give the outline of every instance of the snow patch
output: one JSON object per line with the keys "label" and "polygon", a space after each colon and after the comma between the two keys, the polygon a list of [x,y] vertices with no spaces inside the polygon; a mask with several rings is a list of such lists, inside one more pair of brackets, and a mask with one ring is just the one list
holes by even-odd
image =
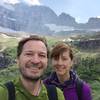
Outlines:
{"label": "snow patch", "polygon": [[4,1],[0,1],[0,6],[2,6],[7,9],[14,11],[14,7],[13,6],[3,2]]}

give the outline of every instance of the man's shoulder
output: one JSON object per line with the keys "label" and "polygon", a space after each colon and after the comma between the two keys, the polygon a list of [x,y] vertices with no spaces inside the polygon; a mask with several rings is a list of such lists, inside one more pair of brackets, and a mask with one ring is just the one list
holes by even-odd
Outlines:
{"label": "man's shoulder", "polygon": [[7,89],[4,83],[0,83],[0,93],[2,91],[6,91]]}
{"label": "man's shoulder", "polygon": [[[54,85],[52,85],[44,84],[45,88],[48,89],[50,88],[50,91],[52,91],[53,95],[57,96],[56,95],[58,96],[58,100],[64,100],[64,96],[62,91],[60,90],[62,89],[60,89]],[[54,92],[54,90],[55,90],[55,91]]]}
{"label": "man's shoulder", "polygon": [[59,88],[57,86],[56,88],[58,96],[58,100],[65,100],[64,97],[63,91]]}
{"label": "man's shoulder", "polygon": [[63,93],[63,92],[60,88],[56,87],[57,91],[57,93],[62,95]]}
{"label": "man's shoulder", "polygon": [[3,100],[7,100],[8,91],[7,90],[6,86],[2,83],[0,83],[0,99]]}
{"label": "man's shoulder", "polygon": [[14,88],[15,84],[14,80],[10,81],[8,81],[4,83],[0,83],[0,97],[2,93],[6,93],[4,94],[8,95],[8,87],[12,87],[12,84]]}

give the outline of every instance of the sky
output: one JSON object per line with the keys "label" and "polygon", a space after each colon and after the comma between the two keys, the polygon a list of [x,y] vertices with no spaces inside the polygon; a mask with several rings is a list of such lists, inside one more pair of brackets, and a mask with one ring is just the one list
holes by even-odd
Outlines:
{"label": "sky", "polygon": [[50,7],[57,15],[59,15],[63,12],[67,13],[65,14],[70,14],[71,16],[75,18],[78,23],[86,23],[90,17],[96,17],[100,18],[100,0],[3,0],[1,1],[13,3],[14,4],[20,2],[25,2],[31,5],[42,5]]}

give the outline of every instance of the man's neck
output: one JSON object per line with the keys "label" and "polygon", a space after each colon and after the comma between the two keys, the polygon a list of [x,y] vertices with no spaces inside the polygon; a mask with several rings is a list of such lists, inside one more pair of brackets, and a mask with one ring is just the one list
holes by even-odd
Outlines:
{"label": "man's neck", "polygon": [[41,79],[37,80],[34,81],[33,79],[33,81],[25,79],[26,78],[21,77],[21,79],[23,86],[27,89],[25,90],[29,91],[32,95],[37,96],[39,95],[41,89],[42,81]]}

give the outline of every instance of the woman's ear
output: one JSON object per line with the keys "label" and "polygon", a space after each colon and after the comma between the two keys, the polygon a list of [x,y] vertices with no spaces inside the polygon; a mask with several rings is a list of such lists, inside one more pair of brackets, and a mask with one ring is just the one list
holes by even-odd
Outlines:
{"label": "woman's ear", "polygon": [[73,67],[74,61],[72,59],[70,65],[71,63],[71,69],[73,69]]}

